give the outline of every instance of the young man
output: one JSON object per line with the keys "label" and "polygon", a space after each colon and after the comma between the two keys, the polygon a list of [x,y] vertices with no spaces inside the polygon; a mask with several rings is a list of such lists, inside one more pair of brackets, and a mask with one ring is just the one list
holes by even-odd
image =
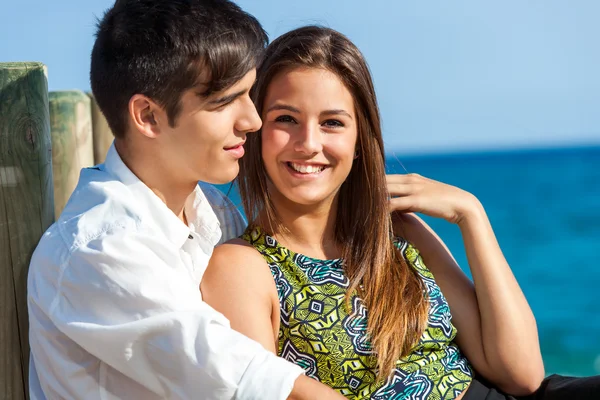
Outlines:
{"label": "young man", "polygon": [[268,39],[257,21],[228,0],[118,0],[100,22],[92,55],[91,76],[92,90],[116,138],[103,165],[83,170],[77,187],[57,222],[44,234],[32,258],[28,279],[31,353],[30,388],[31,399],[228,399],[341,398],[334,391],[303,375],[300,368],[271,354],[257,343],[230,329],[226,319],[202,301],[199,284],[215,244],[239,234],[245,226],[233,207],[214,189],[198,187],[197,182],[226,183],[236,177],[246,135],[262,125],[248,94],[255,78],[255,64]]}

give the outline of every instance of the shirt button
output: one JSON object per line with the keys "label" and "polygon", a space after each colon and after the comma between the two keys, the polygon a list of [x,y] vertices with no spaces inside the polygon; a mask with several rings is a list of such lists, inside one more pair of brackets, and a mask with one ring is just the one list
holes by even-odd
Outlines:
{"label": "shirt button", "polygon": [[188,239],[191,239],[189,240],[193,239],[193,236],[191,234],[189,234]]}

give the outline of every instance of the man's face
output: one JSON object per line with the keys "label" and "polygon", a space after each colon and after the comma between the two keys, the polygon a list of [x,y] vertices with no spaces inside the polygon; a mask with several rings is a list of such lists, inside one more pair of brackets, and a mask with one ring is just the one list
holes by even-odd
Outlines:
{"label": "man's face", "polygon": [[181,110],[176,120],[175,127],[166,127],[163,133],[161,146],[168,155],[172,166],[177,166],[178,177],[192,181],[202,181],[215,184],[222,184],[232,181],[239,172],[239,160],[244,154],[243,145],[246,139],[246,134],[260,129],[261,122],[254,105],[249,96],[249,91],[255,80],[256,72],[254,68],[232,87],[212,95],[207,98],[200,95],[198,89],[190,89],[183,94],[181,100]]}

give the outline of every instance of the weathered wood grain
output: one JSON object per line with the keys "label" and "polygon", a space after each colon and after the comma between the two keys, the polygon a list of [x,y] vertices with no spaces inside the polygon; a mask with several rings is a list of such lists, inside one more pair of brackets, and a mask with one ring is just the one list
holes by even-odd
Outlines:
{"label": "weathered wood grain", "polygon": [[94,164],[99,164],[104,162],[107,152],[113,141],[114,137],[105,117],[100,110],[92,94],[88,93],[91,101],[92,119],[93,142],[94,152]]}
{"label": "weathered wood grain", "polygon": [[53,221],[54,213],[51,150],[46,68],[42,63],[0,63],[0,398],[15,400],[28,398],[28,361],[29,357],[26,288],[27,271],[31,255],[43,233]]}
{"label": "weathered wood grain", "polygon": [[54,187],[55,216],[58,218],[78,182],[81,169],[94,165],[91,110],[89,97],[83,92],[77,90],[49,92],[49,105],[52,145],[52,156]]}

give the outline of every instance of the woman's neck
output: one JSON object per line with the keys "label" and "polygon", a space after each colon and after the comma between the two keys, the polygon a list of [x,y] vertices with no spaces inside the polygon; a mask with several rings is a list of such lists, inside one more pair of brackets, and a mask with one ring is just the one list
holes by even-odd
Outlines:
{"label": "woman's neck", "polygon": [[[337,196],[320,204],[306,206],[291,202],[279,194],[272,194],[271,199],[279,224],[273,227],[273,235],[281,245],[295,252],[317,259],[335,259],[341,256],[340,251],[335,239],[335,226],[337,206]],[[265,212],[259,219],[260,225],[268,228]]]}

